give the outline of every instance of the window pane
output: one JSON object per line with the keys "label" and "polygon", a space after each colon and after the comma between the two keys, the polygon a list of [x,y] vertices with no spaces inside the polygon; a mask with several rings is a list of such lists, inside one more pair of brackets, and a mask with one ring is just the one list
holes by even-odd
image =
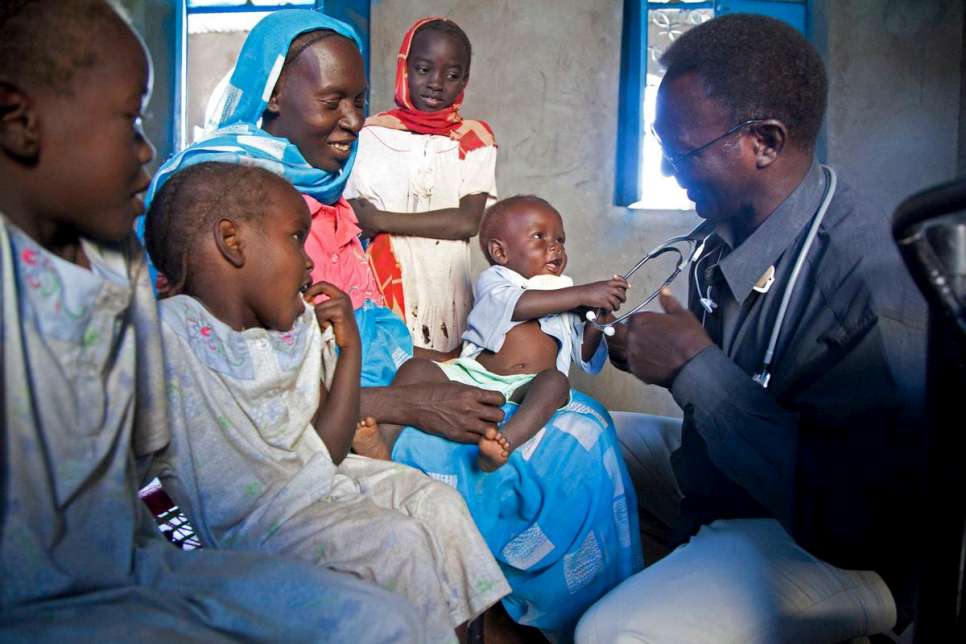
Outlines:
{"label": "window pane", "polygon": [[187,0],[187,8],[198,7],[221,6],[238,6],[247,4],[247,0]]}
{"label": "window pane", "polygon": [[[713,8],[685,9],[678,8],[654,9],[649,8],[647,14],[647,69],[643,100],[644,126],[641,168],[641,200],[631,206],[636,208],[689,210],[694,206],[673,178],[664,176],[661,171],[661,149],[651,132],[655,114],[655,105],[657,90],[663,76],[663,70],[658,62],[660,57],[675,39],[692,27],[711,19],[714,15]],[[661,4],[651,0],[648,5]]]}
{"label": "window pane", "polygon": [[207,113],[215,106],[209,104],[214,94],[221,95],[222,84],[233,67],[238,54],[248,33],[257,22],[270,12],[242,12],[238,13],[208,13],[188,14],[187,21],[188,54],[187,59],[187,84],[183,96],[186,119],[187,144],[202,138]]}
{"label": "window pane", "polygon": [[675,39],[694,26],[701,24],[711,19],[714,15],[714,9],[648,9],[648,31],[647,35],[648,55],[648,75],[662,76],[663,72],[658,61],[660,57],[668,48]]}
{"label": "window pane", "polygon": [[287,5],[298,6],[306,6],[313,7],[316,0],[187,0],[187,8],[204,7],[221,7],[228,8],[248,5],[255,6],[278,7]]}

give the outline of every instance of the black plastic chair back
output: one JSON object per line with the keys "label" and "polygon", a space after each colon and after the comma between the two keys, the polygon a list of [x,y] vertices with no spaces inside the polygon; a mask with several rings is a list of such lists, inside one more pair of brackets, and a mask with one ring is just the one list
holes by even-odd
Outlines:
{"label": "black plastic chair back", "polygon": [[893,218],[893,234],[908,268],[930,306],[927,380],[928,434],[926,442],[925,518],[921,576],[915,622],[915,642],[919,644],[948,641],[966,642],[966,597],[964,593],[964,561],[966,550],[966,426],[962,403],[966,398],[966,177],[914,194],[899,206]]}

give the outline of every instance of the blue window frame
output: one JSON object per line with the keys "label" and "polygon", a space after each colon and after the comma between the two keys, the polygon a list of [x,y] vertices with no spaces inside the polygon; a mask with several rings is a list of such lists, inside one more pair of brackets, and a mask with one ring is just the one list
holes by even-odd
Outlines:
{"label": "blue window frame", "polygon": [[660,175],[660,150],[649,131],[653,118],[653,101],[660,78],[656,60],[661,39],[665,45],[689,27],[715,16],[739,12],[763,14],[785,21],[808,37],[808,0],[624,0],[615,191],[616,205],[650,209],[690,209],[689,203],[674,181]]}
{"label": "blue window frame", "polygon": [[363,53],[367,78],[369,71],[369,36],[370,0],[174,0],[175,7],[174,88],[172,95],[172,126],[171,139],[175,152],[183,149],[188,143],[186,116],[187,66],[188,50],[188,17],[209,14],[234,15],[263,13],[286,8],[314,8],[353,26],[364,43]]}
{"label": "blue window frame", "polygon": [[316,0],[186,0],[186,8],[188,13],[225,13],[240,12],[269,11],[279,8],[307,7],[312,8],[316,6]]}

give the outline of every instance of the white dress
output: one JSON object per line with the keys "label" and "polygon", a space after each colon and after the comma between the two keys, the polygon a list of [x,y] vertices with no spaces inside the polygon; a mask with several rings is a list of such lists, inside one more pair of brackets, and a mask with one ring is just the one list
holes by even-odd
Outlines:
{"label": "white dress", "polygon": [[[418,215],[423,212],[459,206],[461,197],[484,193],[489,195],[488,204],[496,199],[495,173],[497,150],[496,146],[486,146],[469,152],[460,160],[458,142],[445,136],[419,134],[376,126],[367,126],[360,132],[358,154],[344,194],[347,198],[364,197],[381,210]],[[448,352],[459,346],[467,315],[472,305],[469,242],[391,235],[392,247],[402,270],[406,321],[416,346]]]}
{"label": "white dress", "polygon": [[137,493],[139,479],[135,456],[143,461],[168,442],[159,324],[143,251],[134,239],[111,245],[82,244],[92,269],[81,268],[50,253],[0,215],[0,246],[2,402],[0,406],[0,458],[4,481],[0,487],[0,641],[58,642],[82,640],[101,642],[144,641],[216,642],[411,641],[422,639],[422,628],[405,601],[372,585],[332,572],[306,567],[297,561],[259,553],[178,550],[166,543]]}
{"label": "white dress", "polygon": [[509,592],[509,587],[457,491],[404,465],[350,455],[337,467],[311,423],[319,404],[320,381],[323,376],[322,337],[312,309],[308,306],[291,331],[283,333],[258,328],[236,332],[209,313],[197,299],[178,295],[160,302],[173,438],[170,447],[159,456],[158,475],[207,545],[239,549],[257,549],[292,555],[334,570],[347,572],[402,594],[414,605],[432,641],[452,641],[455,626],[476,616]]}

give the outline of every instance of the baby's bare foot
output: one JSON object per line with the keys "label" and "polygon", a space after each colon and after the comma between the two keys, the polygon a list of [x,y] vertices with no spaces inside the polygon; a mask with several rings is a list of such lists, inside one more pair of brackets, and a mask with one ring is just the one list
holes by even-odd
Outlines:
{"label": "baby's bare foot", "polygon": [[504,434],[498,431],[493,432],[489,432],[479,441],[478,446],[480,451],[478,459],[478,465],[482,471],[489,472],[493,471],[505,464],[508,460],[511,449],[511,444]]}
{"label": "baby's bare foot", "polygon": [[360,455],[381,460],[391,460],[391,451],[380,430],[379,426],[373,417],[366,417],[358,421],[352,443],[353,450]]}

